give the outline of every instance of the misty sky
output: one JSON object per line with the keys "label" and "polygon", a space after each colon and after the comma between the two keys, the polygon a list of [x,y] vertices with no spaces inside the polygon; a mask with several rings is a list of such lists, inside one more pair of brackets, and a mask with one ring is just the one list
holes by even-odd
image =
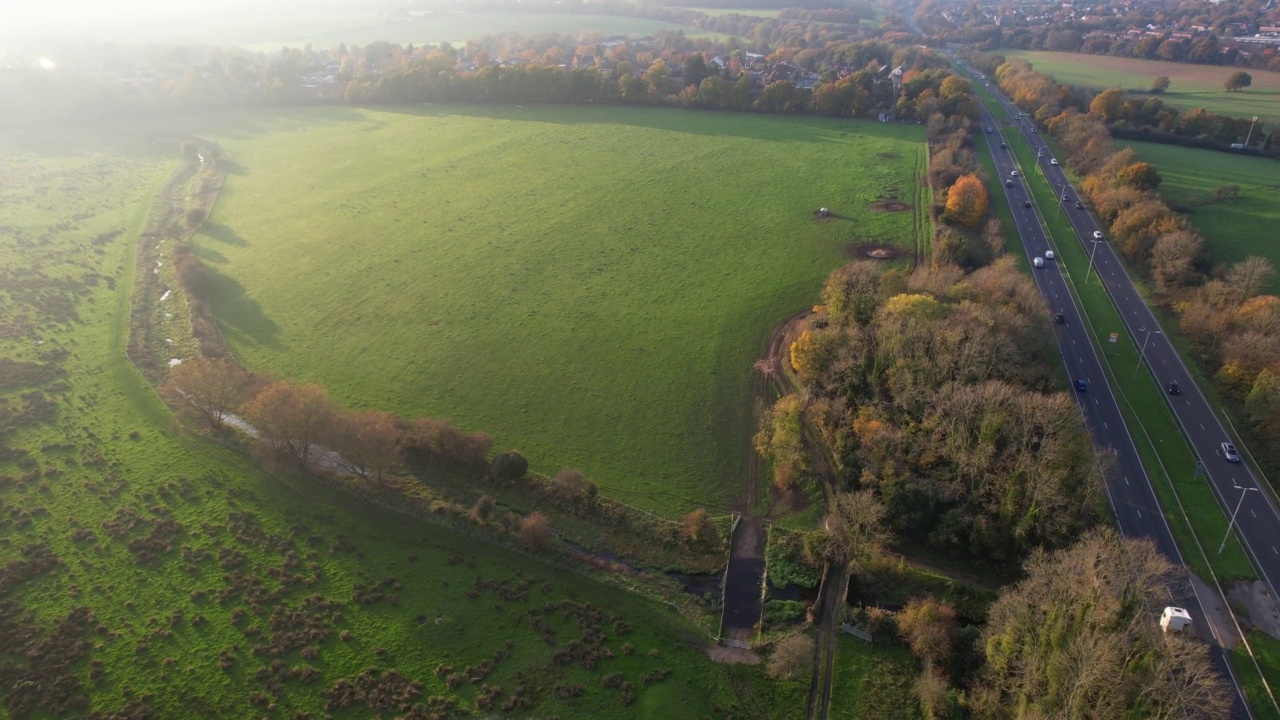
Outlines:
{"label": "misty sky", "polygon": [[[0,50],[31,50],[42,43],[73,43],[89,41],[115,42],[182,41],[194,24],[207,23],[218,25],[233,23],[252,23],[255,17],[296,13],[301,9],[323,12],[336,6],[335,0],[0,0]],[[369,0],[370,8],[386,4],[377,0]],[[359,4],[346,0],[343,4],[348,8]]]}

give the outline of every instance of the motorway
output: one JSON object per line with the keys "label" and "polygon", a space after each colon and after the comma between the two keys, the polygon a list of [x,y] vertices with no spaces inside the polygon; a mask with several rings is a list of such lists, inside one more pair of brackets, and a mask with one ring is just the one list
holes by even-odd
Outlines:
{"label": "motorway", "polygon": [[[1154,314],[1139,293],[1111,241],[1098,242],[1094,258],[1094,268],[1122,318],[1127,330],[1142,350],[1142,356],[1158,384],[1165,389],[1171,381],[1178,383],[1179,395],[1164,395],[1225,511],[1230,515],[1243,500],[1235,522],[1238,534],[1273,599],[1278,598],[1275,581],[1280,579],[1280,516],[1268,492],[1262,490],[1246,462],[1233,463],[1226,460],[1221,449],[1222,442],[1237,442],[1227,432]],[[1033,132],[1030,119],[1017,122],[1023,136],[1033,149],[1045,155],[1039,161],[1046,177],[1061,199],[1064,187],[1071,199],[1063,208],[1086,252],[1093,251],[1093,232],[1106,232],[1088,210],[1075,208],[1074,201],[1078,194],[1060,165],[1051,165],[1052,150],[1043,136]],[[1020,111],[999,92],[991,92],[1014,118]]]}
{"label": "motorway", "polygon": [[[1005,192],[1023,248],[1032,266],[1033,277],[1052,314],[1061,313],[1065,322],[1052,325],[1075,395],[1098,446],[1114,452],[1115,462],[1106,467],[1104,480],[1119,530],[1126,536],[1150,538],[1164,555],[1180,566],[1186,565],[1158,502],[1102,366],[1090,333],[1068,288],[1067,281],[1056,260],[1044,259],[1044,267],[1034,267],[1034,261],[1053,249],[1046,236],[1035,201],[1026,185],[1025,169],[1019,167],[1012,153],[997,146],[1011,142],[986,106],[981,104],[981,125],[992,130],[988,136],[1000,187]],[[1235,717],[1252,717],[1224,652],[1192,587],[1184,597],[1178,600],[1193,618],[1196,633],[1211,644],[1216,667],[1235,687],[1236,698]],[[1200,395],[1184,371],[1177,379],[1190,394]],[[1045,144],[1042,138],[1023,127],[1023,132],[1036,148]],[[1067,190],[1067,209],[1072,210],[1077,196],[1074,190]],[[1047,148],[1041,161],[1046,169],[1061,170],[1049,164],[1051,154]],[[1059,198],[1066,177],[1058,174]],[[1074,388],[1081,379],[1085,384],[1085,390]],[[1149,346],[1148,359],[1155,357]],[[1153,321],[1144,327],[1156,328]]]}

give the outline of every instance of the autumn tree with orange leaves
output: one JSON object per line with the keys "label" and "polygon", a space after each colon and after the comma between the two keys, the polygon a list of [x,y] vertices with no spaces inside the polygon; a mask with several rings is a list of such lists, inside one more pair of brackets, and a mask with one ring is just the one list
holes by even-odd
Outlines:
{"label": "autumn tree with orange leaves", "polygon": [[986,219],[989,201],[988,195],[984,184],[975,174],[968,174],[959,178],[951,188],[947,195],[945,215],[947,220],[976,230],[981,228]]}

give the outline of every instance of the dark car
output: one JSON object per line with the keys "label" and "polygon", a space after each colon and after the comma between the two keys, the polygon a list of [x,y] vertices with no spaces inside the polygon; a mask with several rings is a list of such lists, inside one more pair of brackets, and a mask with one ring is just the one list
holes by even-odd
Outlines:
{"label": "dark car", "polygon": [[1006,187],[1012,187],[1014,182],[1010,179],[1006,179],[1005,184]]}
{"label": "dark car", "polygon": [[1027,208],[1031,208],[1033,203],[1029,200],[1025,200],[1027,201],[1024,201],[1024,207]]}
{"label": "dark car", "polygon": [[1005,142],[1001,142],[1000,144],[1000,148],[1002,149],[1006,149],[1007,147],[1006,143]]}
{"label": "dark car", "polygon": [[1065,317],[1062,311],[1054,314],[1054,320],[1056,324],[1065,324]]}
{"label": "dark car", "polygon": [[1075,208],[1078,209],[1084,209],[1084,206],[1082,202],[1078,201],[1075,204]]}
{"label": "dark car", "polygon": [[1087,391],[1087,382],[1083,379],[1076,379],[1074,383],[1075,389],[1080,392],[1084,392]]}
{"label": "dark car", "polygon": [[1178,383],[1170,381],[1167,385],[1167,390],[1168,394],[1176,396],[1180,394],[1180,389]]}
{"label": "dark car", "polygon": [[985,132],[989,134],[993,132],[991,127],[987,127]]}

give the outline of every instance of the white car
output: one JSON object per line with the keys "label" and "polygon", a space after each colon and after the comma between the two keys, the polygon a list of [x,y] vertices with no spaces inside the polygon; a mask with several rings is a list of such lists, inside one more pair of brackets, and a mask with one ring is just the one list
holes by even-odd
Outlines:
{"label": "white car", "polygon": [[1100,240],[1104,239],[1103,233],[1101,231],[1095,230],[1092,235],[1094,240]]}
{"label": "white car", "polygon": [[1059,165],[1059,162],[1055,159],[1051,158],[1050,163],[1051,165],[1055,166]]}
{"label": "white car", "polygon": [[1044,257],[1036,256],[1038,257],[1033,258],[1033,263],[1034,267],[1039,268],[1043,268],[1045,265],[1045,261]]}
{"label": "white car", "polygon": [[1049,250],[1045,252],[1044,258],[1047,260],[1055,260],[1055,254],[1053,250]]}
{"label": "white car", "polygon": [[1020,174],[1018,170],[1014,170],[1009,174],[1013,177],[1018,177]]}

